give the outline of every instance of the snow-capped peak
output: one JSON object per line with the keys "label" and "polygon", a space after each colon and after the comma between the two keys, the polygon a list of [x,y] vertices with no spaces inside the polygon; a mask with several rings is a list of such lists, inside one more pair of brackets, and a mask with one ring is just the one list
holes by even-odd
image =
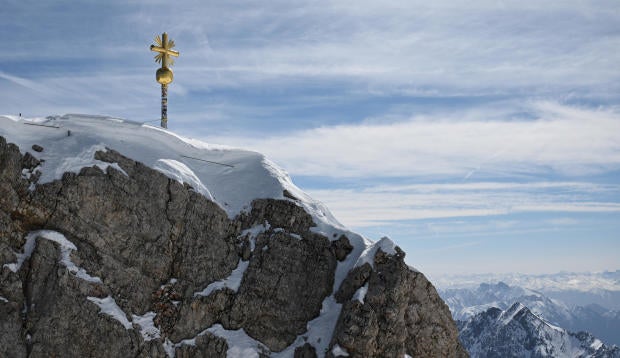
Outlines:
{"label": "snow-capped peak", "polygon": [[288,173],[260,153],[219,145],[210,144],[194,139],[182,137],[170,131],[146,124],[123,119],[92,115],[69,114],[61,116],[52,116],[44,118],[25,118],[13,116],[0,116],[1,127],[0,134],[24,150],[29,150],[34,144],[43,147],[43,152],[30,151],[32,155],[44,161],[39,169],[41,173],[40,184],[58,179],[66,172],[78,172],[82,167],[97,166],[104,170],[111,164],[94,159],[94,152],[110,148],[163,173],[173,179],[189,184],[196,191],[217,203],[232,217],[249,208],[252,200],[259,198],[287,199],[283,192],[288,191],[288,198],[292,197],[312,215],[319,225],[324,224],[338,228],[344,228],[323,204],[313,199],[293,184]]}

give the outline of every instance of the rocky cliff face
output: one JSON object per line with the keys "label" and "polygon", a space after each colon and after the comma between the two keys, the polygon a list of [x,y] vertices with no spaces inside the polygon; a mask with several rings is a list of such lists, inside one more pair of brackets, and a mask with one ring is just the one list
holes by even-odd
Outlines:
{"label": "rocky cliff face", "polygon": [[[366,357],[438,356],[445,357],[465,356],[449,311],[426,278],[403,263],[404,254],[398,248],[392,253],[378,248],[372,260],[347,271],[341,285],[334,285],[338,270],[353,251],[348,236],[326,237],[312,230],[313,218],[294,200],[256,199],[250,209],[232,219],[216,204],[187,186],[112,150],[96,152],[99,161],[119,164],[104,171],[96,167],[84,167],[78,174],[65,173],[61,179],[38,185],[37,158],[0,137],[0,281],[0,356],[17,357],[166,357],[286,356],[305,357],[339,356]],[[337,323],[331,328],[324,317],[328,311],[337,313]],[[322,337],[307,334],[309,328],[322,326]]]}

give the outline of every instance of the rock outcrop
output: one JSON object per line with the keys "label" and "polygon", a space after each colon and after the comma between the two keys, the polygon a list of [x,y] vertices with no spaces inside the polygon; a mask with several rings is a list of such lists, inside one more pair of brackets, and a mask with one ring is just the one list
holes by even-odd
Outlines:
{"label": "rock outcrop", "polygon": [[[414,357],[427,357],[436,356],[447,357],[464,356],[468,354],[458,345],[453,345],[455,332],[451,327],[451,318],[441,314],[446,311],[446,306],[430,283],[421,273],[410,269],[403,263],[404,253],[396,247],[396,255],[388,255],[378,250],[374,260],[374,269],[367,263],[352,270],[336,295],[338,302],[342,303],[343,307],[333,339],[334,343],[345,349],[352,356],[401,357],[407,354]],[[353,289],[359,290],[363,289],[363,294],[353,298]]]}
{"label": "rock outcrop", "polygon": [[[38,159],[0,137],[0,280],[0,356],[17,357],[166,357],[224,357],[233,351],[241,355],[269,356],[285,351],[296,357],[337,356],[346,352],[352,357],[467,356],[458,340],[456,327],[446,306],[422,274],[408,268],[399,249],[393,255],[378,249],[373,262],[352,269],[337,288],[336,270],[354,249],[345,234],[331,239],[313,231],[313,218],[291,197],[284,200],[256,199],[249,210],[232,219],[215,203],[188,187],[113,150],[97,151],[96,160],[119,164],[104,171],[96,167],[85,167],[78,173],[65,173],[60,180],[38,185]],[[331,296],[341,307],[333,333],[325,330],[322,349],[304,336],[310,322],[320,316]]]}

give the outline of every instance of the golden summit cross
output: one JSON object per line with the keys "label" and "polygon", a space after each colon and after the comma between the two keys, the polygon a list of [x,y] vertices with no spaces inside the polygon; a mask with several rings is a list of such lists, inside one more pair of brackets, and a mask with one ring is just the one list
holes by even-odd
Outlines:
{"label": "golden summit cross", "polygon": [[157,70],[156,77],[157,82],[161,84],[161,128],[167,128],[167,87],[173,80],[173,73],[169,66],[173,66],[174,62],[170,56],[179,57],[179,52],[171,49],[175,47],[174,41],[168,39],[168,35],[164,32],[162,35],[155,38],[156,45],[151,45],[150,50],[158,53],[153,57],[157,63],[161,63],[162,67]]}

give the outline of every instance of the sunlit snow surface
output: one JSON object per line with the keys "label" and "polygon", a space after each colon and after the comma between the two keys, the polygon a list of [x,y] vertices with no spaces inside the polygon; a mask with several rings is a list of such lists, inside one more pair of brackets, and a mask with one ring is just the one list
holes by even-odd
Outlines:
{"label": "sunlit snow surface", "polygon": [[[394,243],[386,237],[375,243],[349,231],[338,222],[323,204],[313,199],[293,184],[288,174],[260,153],[219,145],[208,144],[195,139],[185,138],[158,127],[122,119],[88,115],[70,114],[43,118],[21,118],[14,116],[0,116],[0,133],[8,142],[17,144],[23,153],[27,152],[44,161],[37,169],[42,173],[38,183],[42,184],[61,178],[64,172],[79,172],[83,167],[96,166],[105,171],[110,167],[125,173],[117,163],[107,163],[94,159],[95,152],[109,148],[160,172],[172,179],[188,184],[197,192],[219,204],[231,218],[250,208],[251,202],[258,198],[270,198],[288,200],[284,195],[284,189],[296,198],[295,202],[303,207],[313,217],[315,225],[311,230],[333,240],[345,233],[354,248],[346,260],[337,264],[332,294],[324,299],[320,315],[307,323],[307,331],[299,336],[291,346],[278,353],[271,353],[272,357],[291,357],[296,347],[308,342],[314,345],[320,357],[326,352],[342,305],[335,301],[333,294],[353,267],[365,263],[374,264],[374,256],[379,249],[394,255]],[[149,312],[141,316],[131,315],[131,322],[116,304],[113,297],[102,298],[88,297],[90,301],[99,306],[102,314],[110,315],[129,330],[132,322],[138,324],[145,340],[160,338],[160,332],[153,324],[154,313]],[[241,330],[230,332],[217,324],[204,330],[226,339],[229,345],[228,357],[257,355],[265,348],[262,344],[248,336]],[[247,265],[242,261],[231,276],[204,288],[198,295],[207,295],[224,287],[237,289]],[[67,256],[74,247],[63,247],[62,263],[79,278],[93,282],[99,281],[71,263]],[[22,253],[17,253],[17,262],[6,264],[15,272],[32,251],[34,242],[27,241]],[[165,347],[169,356],[174,356],[174,347],[195,342],[193,338],[176,343],[166,340]],[[269,229],[267,224],[247,230],[252,236]],[[30,149],[35,143],[45,149],[40,153]],[[355,299],[363,301],[365,294],[361,288]]]}
{"label": "sunlit snow surface", "polygon": [[[60,178],[65,171],[78,172],[83,167],[96,165],[104,169],[111,164],[93,159],[95,151],[110,148],[159,171],[176,180],[186,182],[197,191],[213,198],[231,217],[248,208],[252,200],[258,198],[284,198],[282,189],[286,189],[310,207],[322,212],[323,217],[333,225],[341,226],[321,204],[314,201],[292,184],[289,176],[259,153],[218,145],[213,145],[179,136],[169,131],[156,127],[131,121],[99,116],[79,115],[65,115],[45,118],[22,119],[11,116],[0,116],[0,134],[19,146],[22,151],[28,151],[37,158],[45,160],[40,169],[42,173],[39,183],[46,183]],[[34,143],[44,147],[43,152],[38,153],[30,149]],[[222,163],[230,166],[214,164],[205,161]]]}

